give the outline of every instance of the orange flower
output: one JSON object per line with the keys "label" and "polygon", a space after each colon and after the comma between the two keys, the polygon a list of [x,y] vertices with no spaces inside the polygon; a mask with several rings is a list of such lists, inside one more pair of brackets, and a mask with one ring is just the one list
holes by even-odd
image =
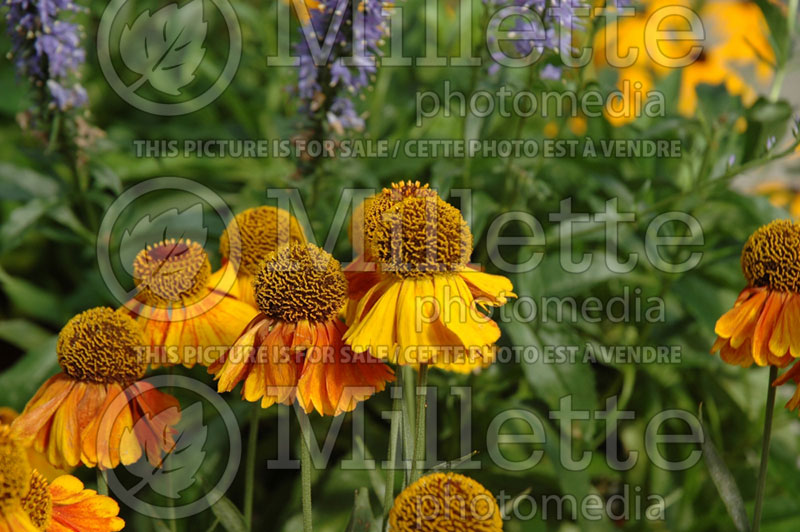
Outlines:
{"label": "orange flower", "polygon": [[70,475],[60,476],[49,484],[43,476],[34,470],[32,475],[28,492],[22,500],[23,506],[32,521],[41,531],[52,532],[115,532],[123,529],[126,523],[118,517],[119,505],[109,497],[97,494],[94,490],[84,489],[83,483],[78,479]]}
{"label": "orange flower", "polygon": [[344,338],[356,351],[367,351],[379,358],[403,365],[432,364],[443,369],[466,373],[492,364],[495,356],[495,343],[500,336],[500,329],[480,308],[504,305],[509,297],[514,297],[511,282],[502,276],[486,274],[467,266],[472,250],[472,235],[460,212],[439,198],[436,192],[418,183],[402,182],[385,189],[365,206],[364,223],[364,242],[377,264],[368,264],[364,259],[355,261],[347,274],[350,284],[350,300],[347,314],[350,326]]}
{"label": "orange flower", "polygon": [[288,211],[270,206],[261,206],[245,210],[238,214],[228,226],[220,239],[220,253],[223,260],[222,268],[213,274],[210,282],[214,284],[225,276],[236,277],[229,292],[233,296],[257,308],[257,304],[252,284],[253,278],[259,271],[259,265],[269,253],[290,242],[305,243],[305,236],[301,226]]}
{"label": "orange flower", "polygon": [[337,316],[346,298],[347,284],[338,262],[325,252],[312,244],[292,243],[268,255],[254,281],[256,299],[261,312],[230,350],[208,369],[218,381],[218,392],[230,391],[243,381],[242,395],[246,401],[260,401],[264,409],[275,403],[289,404],[296,399],[306,412],[316,410],[322,415],[334,415],[353,410],[357,403],[384,389],[385,383],[395,378],[387,366],[366,353],[353,353],[343,344],[342,337],[345,328]]}
{"label": "orange flower", "polygon": [[726,313],[717,321],[715,329],[718,338],[712,349],[712,353],[719,351],[722,359],[727,363],[747,367],[755,363],[761,366],[772,365],[785,368],[794,358],[800,358],[800,224],[785,220],[773,222],[758,229],[748,240],[743,249],[741,263],[748,285],[740,294],[732,309]]}
{"label": "orange flower", "polygon": [[180,419],[179,403],[176,399],[139,380],[145,373],[146,365],[140,353],[144,340],[142,332],[136,322],[124,314],[104,307],[88,310],[72,318],[60,332],[57,345],[58,360],[63,370],[43,384],[11,426],[24,445],[32,445],[37,452],[44,453],[51,464],[59,468],[74,467],[81,463],[90,467],[113,468],[122,463],[126,465],[137,461],[145,452],[152,465],[160,464],[162,451],[167,452],[174,447],[174,426]]}
{"label": "orange flower", "polygon": [[188,368],[199,362],[206,366],[218,358],[232,343],[256,314],[256,310],[250,305],[230,295],[228,288],[234,283],[234,276],[210,278],[211,267],[206,253],[198,243],[183,239],[176,241],[172,239],[148,247],[138,254],[134,262],[134,277],[139,294],[125,305],[124,310],[138,321],[144,330],[146,343],[150,348],[147,353],[147,359],[153,366],[182,364]]}
{"label": "orange flower", "polygon": [[31,470],[24,449],[14,436],[11,429],[8,425],[0,425],[0,532],[39,532],[38,528],[33,524],[23,506],[22,499],[28,489],[31,474]]}

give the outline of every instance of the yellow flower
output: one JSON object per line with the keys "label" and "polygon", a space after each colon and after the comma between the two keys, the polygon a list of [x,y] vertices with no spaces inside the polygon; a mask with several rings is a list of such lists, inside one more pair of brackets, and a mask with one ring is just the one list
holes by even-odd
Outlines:
{"label": "yellow flower", "polygon": [[144,330],[147,347],[147,361],[154,366],[182,364],[190,368],[197,363],[207,366],[224,352],[257,313],[252,306],[232,296],[229,290],[234,277],[210,279],[211,267],[206,253],[197,242],[172,239],[160,242],[141,251],[134,260],[134,279],[139,293],[121,309],[138,321]]}
{"label": "yellow flower", "polygon": [[748,285],[740,294],[732,309],[726,313],[717,321],[715,329],[718,338],[712,349],[712,353],[719,351],[722,359],[727,363],[747,367],[755,363],[760,366],[772,365],[785,368],[794,358],[800,358],[800,224],[785,220],[773,222],[758,229],[748,240],[743,249],[741,263]]}
{"label": "yellow flower", "polygon": [[357,351],[369,351],[373,356],[403,365],[433,364],[441,368],[465,373],[489,365],[494,359],[496,342],[500,335],[499,327],[478,308],[503,305],[513,295],[511,282],[504,277],[482,273],[467,266],[472,250],[472,236],[466,223],[458,210],[445,202],[425,184],[400,182],[383,191],[366,205],[364,217],[365,241],[376,264],[362,272],[349,270],[351,309],[347,312],[351,322],[344,339]]}
{"label": "yellow flower", "polygon": [[179,403],[176,399],[139,380],[145,374],[146,364],[140,354],[144,341],[141,329],[133,319],[109,308],[100,307],[88,310],[72,318],[60,332],[57,344],[58,361],[63,371],[44,383],[11,426],[24,445],[32,445],[37,452],[45,454],[52,465],[59,468],[74,467],[81,463],[89,467],[113,468],[121,463],[126,465],[136,462],[145,452],[153,465],[160,464],[162,451],[167,452],[174,447],[173,427],[180,419]]}
{"label": "yellow flower", "polygon": [[15,438],[10,427],[6,425],[0,425],[0,532],[39,532],[38,528],[31,521],[23,506],[22,499],[28,489],[31,475],[31,471],[24,448]]}
{"label": "yellow flower", "polygon": [[755,189],[754,192],[759,195],[767,196],[772,204],[777,207],[787,209],[793,218],[800,220],[800,186],[794,185],[779,181],[767,181],[759,184]]}
{"label": "yellow flower", "polygon": [[233,296],[257,308],[252,285],[253,276],[258,273],[260,264],[269,253],[291,242],[304,243],[306,239],[302,228],[295,218],[288,211],[270,206],[261,206],[246,210],[236,215],[220,238],[220,253],[222,257],[222,268],[213,274],[209,284],[216,285],[227,275],[235,276],[235,282],[228,292]]}
{"label": "yellow flower", "polygon": [[[57,468],[50,464],[45,454],[38,452],[32,447],[26,448],[28,461],[32,467],[41,473],[47,480],[53,480],[58,477],[71,472],[72,468]],[[13,409],[6,407],[0,407],[0,425],[11,425],[19,414]]]}
{"label": "yellow flower", "polygon": [[[697,106],[697,88],[699,84],[724,85],[731,95],[741,95],[745,103],[751,103],[756,97],[758,87],[767,83],[771,77],[774,53],[769,43],[769,32],[764,16],[755,2],[746,1],[704,2],[698,13],[705,33],[703,39],[698,38],[702,51],[692,64],[680,68],[680,87],[679,112],[690,117],[695,111]],[[650,91],[656,80],[666,77],[680,67],[672,67],[653,55],[662,54],[667,60],[689,56],[691,49],[699,44],[694,39],[659,40],[661,31],[687,32],[692,30],[680,8],[691,8],[692,4],[685,0],[647,0],[635,16],[618,18],[616,37],[606,27],[597,32],[595,39],[595,64],[597,68],[614,68],[617,72],[617,87],[622,93],[622,97],[611,100],[606,110],[606,116],[613,125],[620,125],[631,122],[642,114],[644,101],[635,102],[631,94],[637,83],[645,94]],[[610,64],[609,55],[625,56],[632,50],[638,50],[638,55],[633,64],[621,68]],[[755,79],[746,76],[751,69],[755,71]],[[657,27],[647,22],[661,20]],[[610,112],[612,106],[618,112]]]}
{"label": "yellow flower", "polygon": [[389,530],[393,532],[449,532],[453,531],[486,532],[501,532],[503,528],[502,515],[494,497],[483,485],[468,477],[453,473],[434,473],[421,478],[402,491],[395,500],[389,514]]}
{"label": "yellow flower", "polygon": [[292,243],[269,254],[254,278],[254,291],[260,314],[226,354],[208,369],[218,381],[218,392],[228,392],[244,381],[242,395],[246,401],[260,401],[263,409],[275,403],[289,404],[296,399],[306,412],[316,410],[322,415],[334,415],[353,410],[357,403],[384,389],[385,383],[394,380],[393,373],[388,366],[366,353],[355,353],[344,345],[342,337],[346,326],[337,318],[347,296],[347,283],[338,261],[313,244]]}
{"label": "yellow flower", "polygon": [[126,523],[118,517],[119,505],[109,497],[97,494],[94,490],[84,489],[83,483],[78,479],[70,475],[61,476],[50,483],[40,474],[34,470],[32,475],[28,492],[22,500],[23,507],[39,530],[49,532],[115,532],[123,529]]}

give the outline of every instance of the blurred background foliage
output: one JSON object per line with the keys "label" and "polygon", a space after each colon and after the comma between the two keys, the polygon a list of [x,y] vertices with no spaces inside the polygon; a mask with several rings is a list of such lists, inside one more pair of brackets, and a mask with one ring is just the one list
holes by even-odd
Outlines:
{"label": "blurred background foliage", "polygon": [[[437,452],[441,461],[461,458],[459,401],[450,387],[472,387],[471,446],[483,468],[468,472],[496,494],[541,496],[559,494],[613,496],[628,486],[646,506],[648,494],[660,494],[667,502],[665,521],[541,519],[507,521],[507,531],[635,530],[714,531],[733,529],[703,461],[686,471],[670,472],[655,467],[645,456],[644,429],[656,413],[673,408],[697,413],[702,403],[709,436],[740,486],[745,502],[754,498],[767,378],[766,369],[734,369],[709,354],[715,320],[732,304],[744,283],[738,262],[742,243],[757,226],[789,214],[766,198],[747,195],[731,183],[740,170],[760,168],[792,140],[790,131],[791,107],[786,101],[761,99],[746,104],[720,86],[700,85],[695,116],[678,115],[679,72],[658,82],[667,103],[667,116],[614,127],[604,118],[524,118],[436,116],[415,127],[415,90],[442,90],[444,82],[467,93],[507,86],[515,90],[613,90],[615,77],[592,68],[565,72],[561,80],[542,81],[536,67],[489,74],[486,68],[381,68],[359,109],[367,114],[365,139],[495,139],[512,138],[675,139],[683,146],[680,158],[415,158],[300,161],[290,158],[136,158],[134,139],[288,139],[303,135],[308,125],[291,90],[297,75],[292,68],[265,68],[265,58],[276,50],[275,2],[235,1],[244,41],[243,57],[234,82],[215,103],[187,116],[164,118],[137,111],[111,91],[98,66],[94,38],[106,2],[90,0],[83,16],[88,56],[83,78],[91,102],[89,120],[106,133],[90,153],[86,179],[76,179],[67,163],[21,130],[15,116],[29,107],[26,84],[17,82],[11,62],[0,62],[0,137],[0,287],[0,404],[20,410],[41,382],[57,371],[55,336],[71,315],[95,305],[117,305],[98,272],[95,238],[104,211],[123,190],[152,177],[179,176],[195,180],[217,191],[234,212],[267,202],[268,188],[299,188],[319,243],[326,237],[342,188],[379,188],[402,178],[428,182],[447,198],[452,189],[471,189],[475,261],[496,272],[488,253],[487,229],[500,214],[518,210],[533,215],[545,228],[544,246],[501,249],[504,260],[519,264],[540,250],[546,258],[532,271],[512,275],[516,292],[539,302],[545,297],[598,298],[605,302],[628,292],[630,303],[648,308],[648,298],[664,298],[664,321],[590,322],[536,318],[533,322],[503,321],[502,346],[538,346],[681,346],[681,364],[498,363],[478,375],[462,376],[433,371],[431,381],[437,390]],[[383,475],[339,467],[353,455],[352,419],[348,414],[334,448],[330,467],[314,476],[315,530],[345,531],[353,513],[353,494],[361,487],[355,512],[378,514]],[[791,390],[779,390],[762,531],[789,532],[800,528],[800,421],[781,407]],[[262,412],[256,492],[255,529],[293,531],[300,528],[299,472],[267,469],[265,460],[278,456],[278,418],[291,412],[282,406]],[[629,274],[614,274],[605,266],[606,239],[602,230],[578,230],[573,253],[592,253],[593,265],[586,273],[568,274],[560,266],[559,224],[549,218],[570,197],[573,212],[603,212],[607,199],[618,198],[620,212],[636,213],[636,222],[620,225],[619,255],[638,254],[638,264]],[[548,427],[543,462],[531,469],[512,473],[495,466],[486,451],[488,426],[499,413],[520,408],[534,412]],[[703,252],[699,265],[683,275],[661,272],[645,259],[645,231],[656,215],[672,211],[686,212],[700,221],[703,236],[691,250],[667,248],[665,254],[677,263],[693,250]],[[635,420],[622,420],[616,441],[606,442],[603,422],[579,421],[573,426],[574,454],[594,452],[588,471],[568,472],[559,465],[559,427],[547,415],[569,394],[576,409],[604,410],[607,397],[618,396],[620,407],[636,412]],[[386,455],[388,423],[380,414],[391,406],[387,392],[366,403],[365,453],[380,460]],[[207,408],[208,439],[198,477],[201,482],[218,474],[228,453],[220,420]],[[405,48],[415,55],[423,55],[425,32],[423,0],[410,0],[402,4],[406,14]],[[440,55],[458,55],[457,9],[454,2],[440,2],[440,46]],[[638,464],[629,471],[615,471],[604,460],[608,446],[639,454]],[[177,521],[177,530],[204,530],[230,508]],[[130,530],[162,530],[169,525],[122,509]],[[210,223],[205,244],[215,267],[219,265],[218,240],[222,226]],[[207,41],[212,66],[225,61],[226,41]],[[242,422],[244,439],[248,408],[233,393],[225,397]],[[524,460],[537,445],[505,446],[508,460]],[[352,256],[344,229],[333,251],[345,262]],[[531,236],[526,225],[512,223],[504,226],[501,236]],[[771,165],[797,180],[797,157]],[[163,193],[150,200],[180,210],[180,199]],[[238,504],[243,496],[242,474],[226,496]],[[504,424],[504,432],[525,433],[531,430],[522,420]],[[672,447],[675,460],[687,456],[693,445]],[[780,26],[780,12],[766,10],[771,28]],[[311,416],[320,436],[331,422]],[[665,426],[665,432],[682,433],[687,428],[679,423]],[[210,382],[201,367],[185,373]],[[769,153],[764,142],[774,134],[778,147]],[[182,495],[188,500],[200,494],[198,485]],[[487,57],[482,41],[474,43],[478,54]],[[482,13],[482,3],[474,1],[475,14]],[[485,20],[475,16],[475,30]],[[0,37],[0,50],[10,46]]]}

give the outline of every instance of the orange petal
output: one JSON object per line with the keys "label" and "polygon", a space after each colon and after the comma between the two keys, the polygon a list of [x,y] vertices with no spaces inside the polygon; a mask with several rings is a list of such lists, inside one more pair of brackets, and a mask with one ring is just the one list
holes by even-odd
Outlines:
{"label": "orange petal", "polygon": [[771,355],[768,344],[772,336],[777,322],[784,304],[785,298],[783,294],[779,292],[769,292],[766,302],[760,315],[755,328],[752,344],[753,350],[752,354],[755,361],[759,366],[764,366],[768,364]]}
{"label": "orange petal", "polygon": [[75,477],[68,475],[64,475],[53,481],[50,486],[50,492],[53,503],[52,510],[52,521],[47,532],[115,532],[123,529],[125,524],[119,516],[119,505],[109,497],[97,494],[94,490],[86,490],[81,482]]}

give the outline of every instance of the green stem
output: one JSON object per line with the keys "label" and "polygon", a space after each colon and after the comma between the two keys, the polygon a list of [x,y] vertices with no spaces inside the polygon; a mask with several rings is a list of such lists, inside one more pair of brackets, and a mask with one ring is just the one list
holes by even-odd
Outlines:
{"label": "green stem", "polygon": [[253,529],[254,480],[255,474],[259,423],[261,410],[259,405],[253,405],[251,413],[248,437],[248,443],[246,459],[245,482],[244,517],[248,532]]}
{"label": "green stem", "polygon": [[[411,366],[401,366],[401,384],[403,388],[403,406],[402,411],[403,419],[402,423],[403,433],[403,438],[404,460],[413,460],[414,437],[413,432],[413,427],[415,427],[414,416],[415,386],[414,371]],[[410,470],[406,469],[403,481],[404,488],[408,485],[410,478]]]}
{"label": "green stem", "polygon": [[96,470],[97,476],[97,493],[101,495],[108,495],[108,485],[106,477],[106,471],[98,467]]}
{"label": "green stem", "polygon": [[313,532],[311,489],[311,469],[313,465],[310,452],[310,439],[311,437],[308,417],[303,414],[300,424],[301,432],[301,484],[302,490],[301,494],[302,502],[303,526],[303,532]]}
{"label": "green stem", "polygon": [[792,41],[797,19],[798,9],[798,0],[789,0],[787,12],[787,27],[786,42],[781,59],[781,63],[777,69],[770,93],[770,100],[777,101],[780,96],[787,69],[788,59],[792,52]]}
{"label": "green stem", "polygon": [[393,503],[394,497],[395,473],[399,431],[401,422],[402,394],[398,394],[393,400],[391,414],[390,434],[389,439],[385,486],[384,501],[384,516],[388,515],[390,509]]}
{"label": "green stem", "polygon": [[425,442],[426,408],[426,395],[425,388],[427,384],[428,368],[428,364],[421,364],[419,368],[419,373],[417,394],[416,427],[416,434],[414,446],[414,452],[412,464],[411,482],[413,483],[421,477],[423,461],[425,456]]}
{"label": "green stem", "polygon": [[756,496],[752,532],[758,532],[760,527],[763,501],[765,489],[773,418],[776,394],[776,387],[772,385],[777,376],[777,366],[771,366],[770,368],[766,409],[763,433],[763,437],[760,466],[756,489]]}

